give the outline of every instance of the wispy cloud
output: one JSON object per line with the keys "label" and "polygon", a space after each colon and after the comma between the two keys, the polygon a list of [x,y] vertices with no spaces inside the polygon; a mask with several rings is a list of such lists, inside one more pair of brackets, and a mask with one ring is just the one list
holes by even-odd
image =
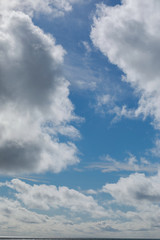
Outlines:
{"label": "wispy cloud", "polygon": [[92,50],[88,42],[86,41],[82,41],[82,43],[87,53],[90,53]]}
{"label": "wispy cloud", "polygon": [[157,169],[160,168],[160,164],[158,162],[153,164],[143,157],[141,157],[139,161],[138,161],[134,155],[130,154],[129,153],[129,157],[122,161],[118,161],[112,158],[111,156],[107,155],[104,157],[100,159],[102,159],[101,161],[90,164],[87,168],[99,169],[103,172],[117,172],[121,171],[138,172],[157,172]]}

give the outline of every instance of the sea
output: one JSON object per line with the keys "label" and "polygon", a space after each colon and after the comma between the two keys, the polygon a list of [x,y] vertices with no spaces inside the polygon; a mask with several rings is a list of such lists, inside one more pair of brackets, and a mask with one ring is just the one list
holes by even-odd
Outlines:
{"label": "sea", "polygon": [[0,240],[8,240],[6,239],[11,240],[160,240],[160,238],[30,238],[14,237],[0,237]]}

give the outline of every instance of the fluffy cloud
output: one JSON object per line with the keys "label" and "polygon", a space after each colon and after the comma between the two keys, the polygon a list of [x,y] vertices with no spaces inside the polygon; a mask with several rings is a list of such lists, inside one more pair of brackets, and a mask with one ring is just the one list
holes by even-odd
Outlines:
{"label": "fluffy cloud", "polygon": [[[159,43],[160,39],[159,28],[160,17],[158,13],[160,9],[160,2],[157,0],[148,1],[142,0],[143,1],[122,0],[120,5],[112,7],[101,4],[97,6],[97,14],[94,18],[91,34],[91,38],[95,46],[109,59],[111,63],[116,64],[124,73],[122,80],[128,82],[133,88],[135,93],[139,100],[137,109],[128,109],[127,106],[117,107],[113,105],[113,109],[111,113],[115,113],[119,118],[123,116],[133,118],[142,115],[145,117],[152,116],[156,128],[160,128],[160,108],[159,110],[160,100],[159,93],[160,81],[159,54],[160,50]],[[146,237],[154,235],[158,237],[160,209],[159,204],[160,197],[159,184],[160,179],[159,174],[152,176],[145,176],[144,174],[136,173],[125,178],[121,177],[117,182],[110,184],[107,183],[102,189],[106,196],[111,195],[113,199],[110,203],[114,208],[118,208],[117,216],[121,217],[121,224],[119,221],[115,228],[125,231],[125,236]],[[104,171],[114,171],[135,169],[136,171],[140,171],[150,170],[152,167],[156,168],[156,165],[150,165],[144,158],[139,165],[133,155],[127,162],[119,162],[107,156],[107,162],[102,164],[97,164],[96,167],[104,169]],[[152,151],[155,155],[159,155],[159,140],[156,141],[156,146]],[[109,103],[107,98],[106,103],[102,101],[100,106]]]}
{"label": "fluffy cloud", "polygon": [[[30,185],[17,179],[13,179],[11,182],[0,183],[0,185],[7,192],[6,186],[9,189],[10,194],[9,198],[1,197],[0,200],[0,219],[1,223],[0,230],[2,235],[13,236],[28,236],[32,237],[36,235],[37,237],[48,236],[58,236],[79,237],[86,236],[90,237],[94,235],[97,237],[105,237],[106,235],[112,237],[123,237],[124,235],[128,237],[146,237],[150,235],[157,237],[159,233],[160,209],[158,204],[159,200],[159,191],[158,187],[159,179],[159,174],[152,177],[147,177],[142,174],[135,174],[125,178],[121,178],[116,184],[107,184],[103,187],[103,191],[112,195],[118,204],[118,208],[113,201],[113,210],[100,207],[94,198],[85,195],[73,189],[69,189],[66,187],[61,187],[57,188],[53,185]],[[39,213],[39,209],[44,211],[49,209],[50,211],[43,215]],[[112,206],[112,202],[108,201],[108,206]],[[120,211],[120,205],[124,205]],[[101,219],[96,220],[97,216]],[[141,193],[141,197],[139,197],[139,192]],[[149,198],[152,195],[154,199]],[[83,215],[84,212],[88,215]]]}
{"label": "fluffy cloud", "polygon": [[[45,215],[40,218],[39,218],[38,214],[32,212],[32,213],[26,209],[20,206],[22,205],[18,202],[18,201],[5,198],[0,197],[0,208],[1,216],[3,216],[4,217],[0,220],[3,222],[8,221],[8,224],[13,224],[15,227],[15,222],[14,224],[13,219],[21,221],[24,223],[28,223],[37,224],[45,222],[46,218],[46,216]],[[8,219],[11,218],[11,220]]]}
{"label": "fluffy cloud", "polygon": [[22,237],[32,237],[36,236],[41,237],[52,236],[56,234],[56,236],[60,236],[63,231],[64,235],[68,233],[69,235],[69,230],[71,233],[72,222],[63,216],[48,217],[47,215],[44,215],[33,212],[21,206],[20,202],[16,200],[13,200],[1,197],[0,200],[0,215],[1,227],[0,225],[1,236],[6,236],[15,237],[17,236]]}
{"label": "fluffy cloud", "polygon": [[91,196],[87,196],[73,189],[69,189],[69,188],[63,186],[58,188],[56,186],[52,185],[34,185],[32,186],[22,181],[17,179],[14,179],[10,182],[8,182],[4,184],[4,185],[16,190],[16,198],[22,201],[28,208],[33,209],[39,209],[48,210],[52,208],[56,209],[63,208],[69,209],[71,212],[75,212],[88,213],[94,217],[102,217],[107,215],[103,207],[99,206],[96,202]]}
{"label": "fluffy cloud", "polygon": [[[14,179],[9,182],[0,183],[0,187],[6,192],[9,190],[10,194],[9,198],[3,197],[0,198],[0,217],[1,225],[0,227],[1,235],[8,236],[24,236],[31,237],[35,236],[40,237],[52,236],[59,237],[57,236],[79,237],[92,236],[93,232],[99,236],[100,233],[102,237],[106,232],[113,233],[119,231],[110,226],[112,221],[104,222],[96,222],[94,219],[104,217],[110,218],[113,213],[100,206],[93,197],[85,195],[73,189],[62,186],[58,188],[53,185],[44,185],[46,184],[38,185],[31,185],[17,179]],[[40,215],[39,211],[44,212]]]}
{"label": "fluffy cloud", "polygon": [[30,238],[37,237],[47,237],[45,236],[52,237],[73,237],[92,237],[94,232],[95,237],[101,236],[105,237],[106,232],[110,234],[118,232],[118,230],[110,226],[111,222],[84,222],[84,220],[80,221],[79,217],[73,221],[62,215],[60,216],[56,215],[54,216],[48,216],[44,214],[43,215],[29,210],[22,206],[19,201],[5,198],[0,198],[0,218],[1,224],[0,226],[1,236],[20,237],[32,237]]}
{"label": "fluffy cloud", "polygon": [[117,215],[123,219],[122,224],[119,225],[119,229],[126,229],[128,233],[130,230],[134,235],[134,232],[138,231],[137,234],[144,237],[146,230],[150,235],[153,231],[153,235],[158,236],[159,228],[159,224],[157,224],[160,220],[160,208],[159,204],[160,196],[160,184],[159,186],[160,178],[160,174],[148,177],[143,174],[136,173],[124,178],[125,177],[121,177],[118,182],[111,184],[107,184],[103,187],[102,191],[110,194],[113,198],[112,203],[117,203],[119,207],[121,206],[125,207],[128,211],[117,211]]}
{"label": "fluffy cloud", "polygon": [[160,197],[160,187],[159,183],[160,179],[160,175],[159,174],[151,177],[147,177],[143,174],[135,173],[137,174],[133,174],[126,178],[120,178],[120,179],[117,183],[111,184],[107,184],[103,187],[103,191],[108,193],[112,195],[112,197],[117,200],[116,201],[127,205],[136,206],[140,207],[141,203],[143,208],[144,203],[159,203]]}
{"label": "fluffy cloud", "polygon": [[[160,128],[160,112],[159,107],[160,101],[159,92],[160,82],[159,77],[160,73],[159,62],[159,54],[160,50],[159,43],[160,39],[159,28],[160,15],[159,17],[160,3],[158,0],[147,1],[143,0],[141,1],[123,0],[121,5],[110,7],[103,4],[97,6],[97,15],[94,19],[94,23],[92,27],[91,38],[95,46],[101,50],[103,54],[107,56],[111,62],[121,68],[126,76],[122,79],[130,83],[140,97],[138,108],[131,113],[132,116],[136,116],[143,114],[145,117],[149,115],[153,117],[156,127]],[[126,113],[122,115],[128,116],[128,114]]]}
{"label": "fluffy cloud", "polygon": [[[1,11],[0,36],[0,133],[1,137],[0,142],[0,173],[7,174],[30,172],[43,172],[49,169],[54,172],[58,172],[70,165],[74,164],[78,162],[77,149],[75,145],[71,142],[61,143],[58,139],[58,134],[74,137],[79,137],[79,132],[68,123],[78,118],[73,114],[74,108],[69,98],[68,81],[63,78],[62,71],[62,65],[65,52],[61,45],[56,45],[54,38],[49,35],[44,34],[42,30],[34,25],[30,17],[22,12],[16,11]],[[20,2],[12,0],[12,5]],[[1,1],[0,4],[4,4],[5,1]],[[29,1],[24,1],[27,3],[32,3]]]}
{"label": "fluffy cloud", "polygon": [[16,10],[21,11],[31,16],[39,14],[46,14],[51,16],[52,17],[56,17],[63,16],[65,12],[71,11],[72,9],[72,4],[80,2],[77,0],[33,0],[35,1],[29,0],[23,0],[25,1],[17,0],[4,0],[6,1],[0,0],[0,3],[1,11],[7,10]]}

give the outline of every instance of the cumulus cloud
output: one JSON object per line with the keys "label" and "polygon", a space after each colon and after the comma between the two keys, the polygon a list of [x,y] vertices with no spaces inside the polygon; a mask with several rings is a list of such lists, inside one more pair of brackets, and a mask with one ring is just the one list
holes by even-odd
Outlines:
{"label": "cumulus cloud", "polygon": [[[77,156],[77,148],[72,142],[61,143],[58,138],[58,134],[74,137],[79,137],[79,132],[68,122],[78,119],[74,114],[74,108],[69,98],[69,82],[63,78],[62,70],[63,59],[65,52],[62,46],[56,44],[53,37],[44,33],[40,28],[35,26],[29,16],[24,13],[19,11],[16,4],[20,4],[20,1],[10,1],[15,7],[14,11],[1,11],[0,36],[0,133],[1,137],[0,142],[0,173],[7,174],[30,172],[43,172],[49,169],[54,172],[58,172],[70,165],[77,163],[79,160]],[[8,10],[9,1],[0,1],[0,6],[4,4]],[[24,3],[30,4],[34,1],[24,1]]]}
{"label": "cumulus cloud", "polygon": [[[117,65],[124,73],[123,81],[128,81],[135,90],[139,97],[139,105],[137,109],[133,109],[129,114],[135,117],[143,114],[145,117],[149,115],[153,117],[155,126],[159,128],[160,126],[160,112],[159,107],[160,101],[159,92],[160,82],[159,77],[160,73],[159,62],[159,54],[160,50],[159,43],[160,39],[159,28],[160,15],[159,17],[160,3],[158,0],[148,1],[143,0],[141,1],[123,0],[121,5],[117,5],[112,7],[101,4],[97,6],[97,15],[94,19],[94,23],[92,27],[91,38],[95,46],[99,48],[103,54],[107,56],[112,63]],[[127,112],[122,115],[128,116]]]}
{"label": "cumulus cloud", "polygon": [[[0,197],[0,219],[1,223],[0,228],[1,234],[5,236],[23,236],[32,237],[36,236],[39,237],[52,236],[59,237],[57,236],[80,237],[93,236],[93,231],[96,236],[104,236],[105,232],[114,233],[119,231],[113,226],[111,219],[103,222],[99,219],[112,218],[113,212],[106,209],[99,205],[94,198],[81,193],[76,190],[62,186],[58,188],[53,185],[38,184],[30,185],[18,179],[12,179],[11,181],[0,183],[0,187],[7,192],[9,190],[10,194],[8,198],[4,197]],[[43,212],[43,215],[39,212]]]}
{"label": "cumulus cloud", "polygon": [[63,237],[87,237],[85,236],[92,237],[94,232],[94,235],[98,237],[99,235],[104,237],[106,233],[114,233],[119,231],[109,225],[112,223],[108,222],[95,222],[97,221],[84,222],[83,218],[81,222],[79,218],[75,218],[74,221],[63,215],[60,216],[56,215],[52,216],[48,216],[44,214],[37,213],[29,210],[23,206],[21,204],[19,201],[0,197],[0,218],[1,224],[0,226],[1,236],[20,237],[32,237],[30,238],[37,237],[45,237],[47,236],[52,238],[53,236],[58,237],[60,236]]}
{"label": "cumulus cloud", "polygon": [[[123,239],[124,233],[128,237],[148,236],[150,234],[155,237],[159,234],[160,209],[157,197],[153,200],[145,196],[139,198],[134,194],[131,193],[139,192],[138,181],[142,182],[141,187],[142,196],[147,188],[146,195],[159,196],[159,190],[158,188],[159,176],[147,177],[142,174],[135,174],[126,178],[121,178],[116,184],[107,184],[103,187],[103,191],[112,195],[119,205],[122,204],[124,208],[120,209],[114,202],[113,206],[113,210],[111,209],[100,207],[94,198],[85,195],[75,190],[63,186],[58,188],[53,185],[31,185],[17,179],[14,179],[9,182],[0,183],[0,186],[8,190],[7,188],[11,189],[9,198],[1,197],[0,200],[0,219],[1,223],[0,230],[2,235],[13,236],[28,236],[32,237],[36,235],[38,237],[40,233],[42,236],[58,236],[79,237],[86,236],[90,237],[94,235],[97,237],[105,237],[106,232],[110,237],[122,237]],[[40,214],[39,210],[43,211],[44,215]],[[123,179],[123,181],[120,186],[119,182]],[[108,202],[108,206],[112,206],[112,204]],[[145,184],[146,178],[148,187]],[[117,188],[113,187],[117,184]],[[126,208],[128,204],[130,208]],[[66,208],[70,212],[66,212]],[[83,215],[84,212],[88,215]],[[100,218],[96,220],[97,217],[101,217]]]}
{"label": "cumulus cloud", "polygon": [[[119,225],[119,229],[127,229],[127,231],[131,231],[132,233],[138,231],[142,232],[142,236],[144,236],[146,231],[151,234],[152,231],[154,236],[158,236],[159,224],[157,224],[160,220],[160,208],[159,204],[160,196],[160,184],[159,186],[160,179],[160,175],[159,173],[153,176],[145,176],[144,174],[136,173],[131,175],[127,177],[122,177],[115,183],[103,185],[102,192],[109,193],[113,198],[112,202],[115,206],[115,203],[126,208],[128,211],[118,211],[117,214],[120,218],[120,215],[124,221]],[[139,236],[139,232],[137,236]]]}
{"label": "cumulus cloud", "polygon": [[[40,218],[39,218],[38,214],[29,211],[21,206],[21,205],[18,201],[5,198],[2,198],[1,196],[0,201],[1,205],[0,207],[0,211],[3,216],[2,222],[3,221],[8,221],[8,223],[12,223],[14,225],[13,219],[21,221],[24,223],[40,224],[41,223],[45,222],[46,218],[46,216],[45,215]],[[12,219],[10,222],[9,218],[13,218]]]}
{"label": "cumulus cloud", "polygon": [[69,229],[71,232],[72,225],[72,221],[67,219],[63,216],[58,216],[50,217],[44,214],[40,214],[31,211],[22,206],[19,201],[1,197],[0,200],[0,215],[1,227],[0,225],[1,236],[20,237],[35,237],[33,236],[41,237],[52,236],[56,234],[56,236],[60,236],[63,231],[64,235],[68,233],[69,233]]}
{"label": "cumulus cloud", "polygon": [[27,208],[34,209],[48,210],[52,208],[57,209],[64,208],[68,209],[73,213],[75,212],[88,213],[93,217],[100,217],[107,216],[107,213],[102,206],[99,206],[92,196],[87,196],[73,189],[70,189],[64,186],[62,186],[58,188],[56,186],[52,185],[37,185],[35,184],[32,186],[18,179],[14,179],[10,182],[3,183],[2,186],[6,186],[12,189],[16,190],[16,195],[15,193],[17,199],[22,201],[25,205]]}
{"label": "cumulus cloud", "polygon": [[107,184],[103,187],[103,191],[108,193],[112,195],[112,197],[117,200],[116,201],[127,205],[136,206],[143,205],[145,202],[158,203],[160,199],[160,188],[159,182],[160,178],[160,174],[154,175],[156,176],[147,177],[143,174],[137,173],[133,174],[132,174],[128,177],[124,178],[120,178],[120,179],[117,183],[111,184]]}
{"label": "cumulus cloud", "polygon": [[[159,43],[160,39],[159,28],[159,23],[160,17],[158,13],[160,9],[160,2],[157,0],[148,1],[142,0],[143,1],[122,0],[120,4],[112,7],[101,3],[97,7],[97,14],[94,18],[91,34],[91,38],[95,46],[109,59],[111,63],[115,64],[125,73],[121,80],[128,82],[134,90],[134,92],[139,99],[138,106],[136,109],[130,109],[126,106],[121,107],[113,105],[112,113],[116,114],[119,118],[123,117],[134,118],[141,115],[145,117],[150,116],[153,118],[154,126],[160,129],[160,112],[159,108],[160,102],[159,92],[160,82],[159,54],[160,50]],[[152,233],[158,237],[159,225],[160,207],[159,206],[160,195],[159,186],[159,174],[152,176],[147,176],[141,173],[135,173],[126,177],[122,177],[116,182],[111,184],[107,183],[101,190],[106,193],[106,198],[109,194],[114,199],[109,202],[114,208],[123,209],[117,212],[117,216],[121,217],[121,222],[117,224],[116,228],[126,232],[125,236],[145,237]],[[143,158],[138,161],[132,156],[126,161],[119,162],[108,155],[105,163],[96,163],[95,166],[106,171],[132,170],[139,171],[150,171],[153,167],[156,171],[159,165],[151,164]],[[155,155],[159,156],[159,140],[157,140],[155,148],[151,150]],[[103,100],[101,104],[103,107]]]}
{"label": "cumulus cloud", "polygon": [[[1,9],[0,11],[8,10],[12,10],[21,11],[31,16],[35,16],[38,14],[42,14],[49,15],[52,17],[58,17],[63,16],[65,12],[68,12],[72,10],[72,4],[76,3],[80,2],[78,1],[80,0],[34,0],[35,1],[29,0],[23,0],[25,1],[17,0],[4,0],[6,1],[0,0],[0,5]],[[80,1],[81,2],[83,1],[81,0]]]}

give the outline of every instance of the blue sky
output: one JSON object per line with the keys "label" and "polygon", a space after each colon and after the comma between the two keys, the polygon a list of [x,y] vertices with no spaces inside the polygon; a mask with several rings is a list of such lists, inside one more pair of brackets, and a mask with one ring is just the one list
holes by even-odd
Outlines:
{"label": "blue sky", "polygon": [[37,0],[33,1],[27,0],[6,0],[0,1],[0,100],[0,129],[1,133],[0,148],[0,230],[1,236],[45,237],[102,237],[159,238],[160,229],[159,221],[160,215],[160,194],[159,185],[160,179],[159,168],[160,146],[159,131],[160,127],[159,66],[159,17],[160,4],[158,0],[125,0],[121,1],[115,0]]}

